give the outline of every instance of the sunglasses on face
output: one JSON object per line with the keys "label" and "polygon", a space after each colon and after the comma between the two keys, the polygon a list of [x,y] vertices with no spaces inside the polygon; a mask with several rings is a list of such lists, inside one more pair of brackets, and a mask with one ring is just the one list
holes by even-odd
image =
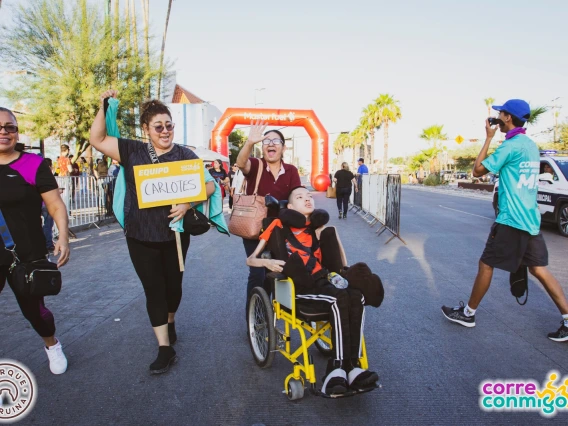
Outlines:
{"label": "sunglasses on face", "polygon": [[283,144],[283,141],[281,139],[277,138],[275,139],[266,139],[262,141],[263,143],[263,145],[270,145],[271,143],[274,145],[279,145]]}
{"label": "sunglasses on face", "polygon": [[18,130],[18,126],[11,124],[7,124],[5,125],[0,125],[0,130],[5,129],[6,132],[9,133],[17,133],[19,129]]}
{"label": "sunglasses on face", "polygon": [[167,123],[165,127],[162,125],[160,125],[152,126],[157,133],[162,133],[164,129],[164,127],[167,131],[171,131],[174,129],[175,125],[174,123]]}

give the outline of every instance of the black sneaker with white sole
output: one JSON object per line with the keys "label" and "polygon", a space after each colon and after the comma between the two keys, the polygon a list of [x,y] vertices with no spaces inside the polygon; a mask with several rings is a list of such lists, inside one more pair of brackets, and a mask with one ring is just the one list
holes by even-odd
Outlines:
{"label": "black sneaker with white sole", "polygon": [[550,333],[548,334],[548,338],[554,341],[560,342],[567,341],[568,341],[568,328],[565,324],[564,326],[564,321],[561,321],[561,326],[556,332]]}
{"label": "black sneaker with white sole", "polygon": [[463,302],[460,300],[460,305],[456,307],[451,307],[443,306],[442,311],[444,315],[448,320],[459,324],[466,327],[475,327],[475,315],[471,316],[466,316],[464,312],[465,307]]}

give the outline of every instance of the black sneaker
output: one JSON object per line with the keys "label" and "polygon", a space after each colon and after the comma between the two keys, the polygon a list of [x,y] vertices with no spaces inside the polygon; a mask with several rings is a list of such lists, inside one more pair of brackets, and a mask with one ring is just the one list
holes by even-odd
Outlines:
{"label": "black sneaker", "polygon": [[342,213],[340,211],[339,213],[339,219],[342,219],[343,217]]}
{"label": "black sneaker", "polygon": [[459,306],[455,307],[451,307],[443,306],[442,309],[443,313],[447,319],[451,321],[459,324],[466,327],[475,327],[475,315],[467,317],[464,312],[465,307],[463,301],[460,301]]}
{"label": "black sneaker", "polygon": [[329,360],[326,375],[323,380],[322,391],[325,394],[329,396],[338,396],[343,394],[347,392],[348,390],[347,374],[343,367],[342,362],[340,361]]}
{"label": "black sneaker", "polygon": [[564,326],[564,321],[561,321],[561,326],[556,332],[550,333],[548,334],[548,338],[554,341],[560,342],[564,341],[568,341],[568,328],[565,324]]}
{"label": "black sneaker", "polygon": [[159,346],[159,351],[158,356],[154,362],[150,366],[150,374],[161,374],[167,372],[172,364],[176,362],[177,356],[175,350],[170,346]]}
{"label": "black sneaker", "polygon": [[343,219],[346,219],[347,217],[347,213],[343,213]]}
{"label": "black sneaker", "polygon": [[168,333],[170,345],[173,345],[177,340],[177,335],[175,327],[175,322],[171,323],[168,323]]}
{"label": "black sneaker", "polygon": [[379,375],[375,372],[368,370],[362,369],[360,363],[358,359],[352,359],[350,368],[346,368],[346,372],[348,373],[348,384],[350,389],[359,391],[366,390],[370,388],[375,388],[379,379]]}

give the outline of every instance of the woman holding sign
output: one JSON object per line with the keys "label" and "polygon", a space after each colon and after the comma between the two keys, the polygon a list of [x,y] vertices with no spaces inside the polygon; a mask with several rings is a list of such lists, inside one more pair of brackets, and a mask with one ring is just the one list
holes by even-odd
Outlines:
{"label": "woman holding sign", "polygon": [[[171,206],[140,208],[139,200],[143,199],[142,195],[137,193],[134,167],[146,165],[198,159],[197,155],[191,150],[173,143],[174,133],[174,126],[169,108],[156,99],[143,104],[140,113],[140,126],[150,142],[146,143],[140,141],[118,138],[107,135],[104,110],[104,100],[110,97],[116,98],[117,92],[109,89],[101,95],[101,107],[91,128],[90,135],[90,144],[104,154],[121,163],[124,168],[127,189],[124,207],[124,229],[128,248],[133,265],[143,285],[147,301],[147,311],[159,345],[158,357],[150,366],[150,372],[154,374],[165,373],[176,359],[176,352],[171,346],[177,339],[175,328],[175,314],[181,301],[183,272],[179,268],[175,234],[170,227],[170,221],[174,223],[183,219],[187,211],[198,203],[182,203]],[[181,235],[181,243],[184,262],[189,245],[189,233],[184,231]],[[212,180],[206,184],[207,199],[215,192],[215,185]],[[156,186],[165,188],[168,184],[159,182]],[[174,186],[170,183],[168,191]]]}

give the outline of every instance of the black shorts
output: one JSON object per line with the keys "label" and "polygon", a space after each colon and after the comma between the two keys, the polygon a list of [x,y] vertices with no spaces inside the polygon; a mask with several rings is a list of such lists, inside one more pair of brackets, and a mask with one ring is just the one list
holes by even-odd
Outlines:
{"label": "black shorts", "polygon": [[495,222],[492,227],[483,253],[480,260],[487,265],[513,273],[516,272],[521,265],[528,266],[548,266],[548,251],[543,237],[541,233],[535,236],[525,231]]}

